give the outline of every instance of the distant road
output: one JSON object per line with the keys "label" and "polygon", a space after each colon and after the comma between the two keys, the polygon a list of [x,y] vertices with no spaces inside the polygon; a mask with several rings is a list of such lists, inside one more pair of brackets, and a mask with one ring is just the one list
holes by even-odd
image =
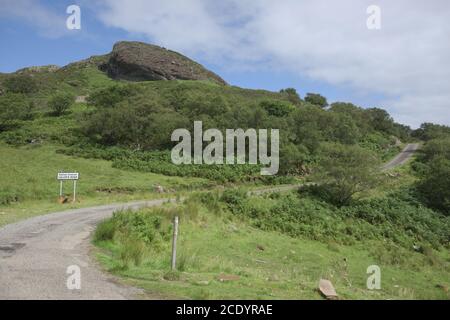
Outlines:
{"label": "distant road", "polygon": [[389,170],[394,168],[407,162],[419,148],[420,144],[408,144],[396,157],[384,165],[382,168],[383,171]]}
{"label": "distant road", "polygon": [[[122,285],[112,276],[104,273],[90,253],[92,246],[90,242],[90,237],[95,227],[101,220],[111,216],[114,211],[126,208],[135,209],[147,206],[158,206],[171,199],[157,200],[108,205],[60,212],[39,216],[0,228],[0,300],[7,299],[134,299],[142,292],[140,290]],[[418,148],[419,144],[409,144],[400,154],[384,166],[382,170],[387,170],[406,162]],[[65,273],[70,265],[78,265],[81,270],[81,290],[69,290],[66,285],[69,275]],[[300,185],[286,185],[275,187],[265,188],[249,192],[259,194],[296,189]],[[151,296],[146,298],[161,299],[159,295]]]}

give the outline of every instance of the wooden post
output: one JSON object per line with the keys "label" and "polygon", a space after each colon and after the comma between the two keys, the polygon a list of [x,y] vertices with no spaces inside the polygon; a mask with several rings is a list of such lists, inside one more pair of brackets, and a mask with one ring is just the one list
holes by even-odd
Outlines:
{"label": "wooden post", "polygon": [[172,252],[171,269],[174,270],[176,269],[176,252],[177,250],[176,245],[178,233],[178,226],[179,220],[178,216],[175,216],[174,221],[173,239],[172,244]]}
{"label": "wooden post", "polygon": [[77,180],[74,180],[74,185],[73,183],[74,188],[73,201],[74,204],[76,201],[76,188],[77,182],[76,184]]}

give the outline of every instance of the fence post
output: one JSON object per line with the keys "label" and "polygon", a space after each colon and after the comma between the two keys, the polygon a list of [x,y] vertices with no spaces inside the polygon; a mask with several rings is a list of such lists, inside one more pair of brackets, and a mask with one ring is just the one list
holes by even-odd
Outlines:
{"label": "fence post", "polygon": [[74,180],[74,184],[73,185],[74,188],[73,193],[74,191],[73,198],[73,203],[77,202],[76,201],[76,188],[77,184],[76,182],[78,181]]}
{"label": "fence post", "polygon": [[178,228],[179,220],[178,216],[175,216],[174,221],[173,239],[172,244],[172,252],[171,269],[174,270],[176,269],[176,258],[177,244]]}

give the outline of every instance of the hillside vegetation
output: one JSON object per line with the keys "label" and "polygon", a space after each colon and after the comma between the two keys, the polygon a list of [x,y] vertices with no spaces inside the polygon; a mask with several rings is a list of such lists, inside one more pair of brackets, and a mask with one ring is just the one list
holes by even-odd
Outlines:
{"label": "hillside vegetation", "polygon": [[[156,197],[155,186],[162,185],[166,191],[172,193],[219,187],[225,190],[217,194],[200,192],[186,201],[163,209],[145,209],[136,213],[120,212],[99,225],[94,241],[101,249],[100,256],[106,267],[133,283],[152,291],[192,298],[318,298],[315,288],[320,276],[332,279],[343,298],[448,298],[450,222],[450,127],[426,123],[416,130],[397,123],[383,108],[363,108],[347,102],[328,103],[326,97],[314,92],[302,97],[291,87],[275,92],[245,89],[228,85],[217,76],[187,58],[165,49],[123,43],[110,54],[93,57],[61,68],[53,66],[27,68],[11,74],[0,74],[0,225],[62,207],[56,203],[59,188],[55,176],[59,170],[80,171],[79,200],[74,206]],[[259,165],[174,165],[169,157],[174,143],[169,140],[174,129],[185,128],[192,132],[194,121],[202,121],[204,129],[280,129],[280,170],[276,176],[261,177]],[[386,172],[380,170],[382,164],[396,155],[408,141],[423,145],[414,159],[402,167]],[[250,197],[236,186],[250,188],[256,185],[305,183],[300,191]],[[177,272],[169,271],[171,219],[175,214],[181,216],[180,253]],[[365,288],[366,268],[374,263],[382,268],[382,291],[370,291]],[[154,64],[155,53],[164,63],[164,75]],[[234,281],[220,281],[221,274],[232,274]],[[183,73],[190,70],[195,73],[188,77]],[[140,50],[151,50],[139,57]]]}

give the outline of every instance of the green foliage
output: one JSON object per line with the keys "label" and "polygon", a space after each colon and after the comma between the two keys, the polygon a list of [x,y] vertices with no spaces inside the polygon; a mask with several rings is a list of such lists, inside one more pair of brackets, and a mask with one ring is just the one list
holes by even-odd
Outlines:
{"label": "green foliage", "polygon": [[423,123],[419,129],[418,129],[411,133],[415,137],[426,141],[434,139],[443,138],[450,136],[450,127],[442,125],[440,125],[429,123]]}
{"label": "green foliage", "polygon": [[428,163],[428,168],[426,169],[422,179],[418,184],[418,191],[422,194],[424,202],[432,208],[439,210],[445,214],[450,216],[450,159],[442,157],[436,157]]}
{"label": "green foliage", "polygon": [[393,154],[396,150],[393,146],[394,141],[391,136],[403,132],[382,109],[366,110],[347,103],[334,103],[329,110],[321,107],[327,104],[325,98],[319,95],[310,94],[305,101],[301,100],[294,88],[283,89],[279,93],[260,90],[250,90],[198,81],[158,81],[131,83],[108,81],[89,63],[81,63],[52,72],[43,71],[35,73],[32,78],[39,83],[39,94],[14,99],[20,101],[29,99],[36,103],[38,112],[44,108],[50,96],[49,106],[54,105],[57,114],[63,114],[66,104],[57,102],[51,93],[58,92],[88,96],[88,105],[77,104],[72,108],[73,112],[65,114],[63,118],[69,129],[64,129],[64,134],[57,134],[40,120],[46,118],[37,114],[35,120],[23,129],[18,129],[22,120],[7,120],[2,127],[14,129],[0,138],[14,145],[27,144],[31,141],[48,141],[70,145],[77,141],[82,141],[73,154],[97,158],[102,154],[101,158],[113,161],[115,167],[139,171],[161,173],[174,176],[198,176],[222,182],[235,182],[271,179],[259,177],[259,166],[200,166],[175,166],[165,157],[161,159],[133,154],[119,156],[108,154],[102,150],[96,151],[91,149],[117,148],[132,151],[157,152],[170,150],[174,144],[170,139],[171,133],[178,128],[186,128],[192,131],[193,121],[202,120],[204,129],[217,128],[222,131],[228,128],[280,129],[280,175],[306,175],[321,156],[318,149],[323,142],[334,142],[347,145],[360,145],[376,152],[382,157]]}
{"label": "green foliage", "polygon": [[96,242],[113,240],[114,238],[116,225],[115,224],[115,220],[111,219],[106,219],[97,225],[94,235],[94,241]]}
{"label": "green foliage", "polygon": [[338,144],[323,144],[321,152],[321,158],[319,162],[318,169],[315,174],[316,179],[320,184],[317,189],[321,196],[333,203],[337,205],[348,205],[352,198],[355,193],[367,190],[375,185],[379,168],[379,162],[374,154],[372,154],[358,146],[346,146]]}
{"label": "green foliage", "polygon": [[151,152],[137,151],[132,151],[127,149],[114,147],[106,148],[100,146],[96,147],[88,147],[84,146],[74,147],[59,151],[65,154],[80,156],[87,158],[92,158],[108,160],[113,160],[113,168],[144,172],[150,172],[163,174],[169,176],[192,177],[200,177],[219,182],[240,182],[266,179],[260,175],[260,166],[247,164],[245,165],[196,165],[192,164],[180,165],[175,165],[171,159],[171,155],[169,151],[155,151]]}
{"label": "green foliage", "polygon": [[8,77],[3,84],[4,86],[7,90],[7,92],[21,94],[27,94],[31,93],[36,92],[38,87],[36,82],[30,75],[22,74],[19,74]]}
{"label": "green foliage", "polygon": [[[442,127],[438,128],[439,133],[428,136],[435,136],[439,137],[427,141],[413,167],[420,179],[417,184],[417,189],[421,197],[422,201],[430,207],[440,211],[446,215],[450,215],[450,133],[446,135]],[[433,131],[437,128],[431,126]]]}
{"label": "green foliage", "polygon": [[134,87],[130,86],[122,85],[114,85],[109,87],[100,89],[95,91],[89,96],[88,101],[89,104],[99,107],[106,108],[114,107],[118,103],[126,99],[132,94]]}
{"label": "green foliage", "polygon": [[305,96],[305,101],[314,105],[318,106],[322,108],[326,107],[328,104],[327,99],[321,95],[319,94],[311,93],[307,93],[306,98]]}
{"label": "green foliage", "polygon": [[294,109],[294,108],[290,103],[282,101],[261,101],[260,105],[269,115],[279,117],[284,117],[290,114]]}
{"label": "green foliage", "polygon": [[281,93],[287,96],[288,99],[292,104],[297,105],[301,105],[302,101],[300,97],[295,88],[288,88],[284,89],[281,89],[280,92]]}
{"label": "green foliage", "polygon": [[327,244],[331,241],[342,244],[352,244],[358,241],[379,240],[395,243],[411,251],[414,244],[426,244],[436,248],[449,246],[448,237],[450,230],[450,220],[418,204],[413,204],[404,199],[403,195],[392,194],[387,198],[358,201],[349,206],[339,208],[317,199],[311,197],[303,191],[297,195],[290,193],[264,199],[260,197],[248,197],[240,195],[235,191],[228,194],[221,199],[229,207],[233,214],[243,218],[249,219],[252,225],[266,231],[278,231],[292,236],[321,241]]}
{"label": "green foliage", "polygon": [[9,93],[0,96],[0,132],[14,128],[20,126],[21,121],[28,120],[32,118],[33,114],[34,104],[30,101],[23,94]]}
{"label": "green foliage", "polygon": [[139,266],[149,251],[155,252],[159,251],[169,243],[172,227],[169,220],[175,214],[174,210],[157,208],[159,209],[145,209],[134,212],[128,210],[115,212],[112,217],[99,224],[94,234],[94,243],[109,242],[115,243],[118,247],[118,257],[121,262],[121,268],[127,268],[132,265]]}
{"label": "green foliage", "polygon": [[429,140],[421,151],[422,158],[421,160],[425,162],[431,161],[438,157],[442,157],[450,160],[450,133],[447,137],[443,137],[435,139]]}
{"label": "green foliage", "polygon": [[71,106],[75,101],[75,98],[72,94],[68,93],[57,93],[50,98],[48,102],[48,106],[52,112],[52,114],[56,116],[60,116],[64,114]]}

